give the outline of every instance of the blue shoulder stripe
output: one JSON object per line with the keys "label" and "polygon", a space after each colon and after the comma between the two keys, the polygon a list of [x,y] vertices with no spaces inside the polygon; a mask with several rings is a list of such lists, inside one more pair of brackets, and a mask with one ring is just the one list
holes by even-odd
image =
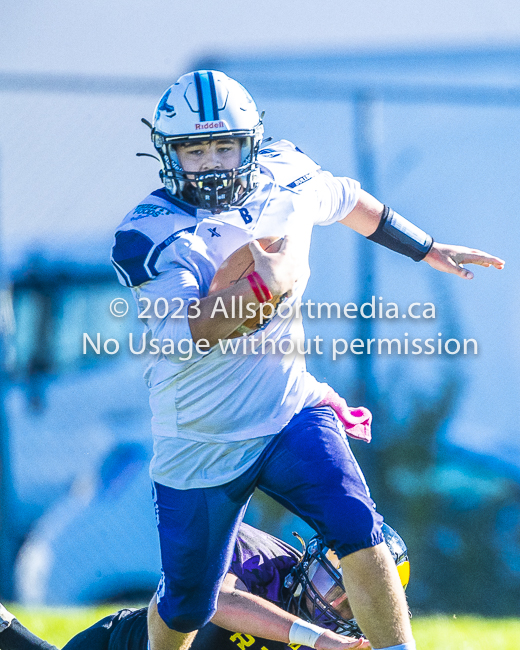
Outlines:
{"label": "blue shoulder stripe", "polygon": [[193,233],[196,229],[196,225],[181,229],[172,234],[159,244],[155,245],[152,240],[142,233],[136,230],[118,231],[115,236],[116,242],[112,250],[112,263],[123,279],[126,285],[130,287],[136,287],[158,276],[158,272],[155,265],[162,251],[175,241],[184,233]]}
{"label": "blue shoulder stripe", "polygon": [[138,286],[152,279],[158,275],[155,265],[159,253],[153,255],[155,247],[153,241],[141,232],[134,230],[116,232],[115,237],[116,241],[112,250],[112,262],[116,269],[122,276],[127,286],[132,287]]}

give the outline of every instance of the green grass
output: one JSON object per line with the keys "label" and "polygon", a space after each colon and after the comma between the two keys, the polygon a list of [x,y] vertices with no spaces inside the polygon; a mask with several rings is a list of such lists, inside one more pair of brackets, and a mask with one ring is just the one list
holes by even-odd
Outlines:
{"label": "green grass", "polygon": [[[456,617],[436,616],[434,617],[413,617],[412,622],[418,650],[520,650],[520,619],[488,619],[466,616]],[[95,608],[60,608],[38,609],[24,608],[13,605],[10,609],[32,632],[61,648],[73,635],[91,625],[98,620],[120,608],[114,605]]]}
{"label": "green grass", "polygon": [[6,606],[32,633],[61,648],[78,632],[90,626],[102,618],[122,608],[122,605],[111,605],[99,607],[27,608],[14,605]]}
{"label": "green grass", "polygon": [[491,619],[469,616],[453,617],[438,616],[434,617],[415,617],[411,620],[418,650],[520,650],[520,619]]}

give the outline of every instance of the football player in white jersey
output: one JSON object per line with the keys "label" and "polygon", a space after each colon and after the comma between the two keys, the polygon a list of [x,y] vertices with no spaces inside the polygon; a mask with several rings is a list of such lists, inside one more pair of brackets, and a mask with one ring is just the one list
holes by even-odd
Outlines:
{"label": "football player in white jersey", "polygon": [[[465,247],[437,244],[432,238],[360,188],[356,181],[325,172],[291,143],[283,141],[262,148],[263,127],[254,102],[242,86],[219,71],[198,71],[184,75],[159,99],[152,127],[152,140],[162,162],[161,177],[164,187],[152,193],[125,218],[116,233],[112,259],[121,282],[131,287],[147,326],[161,347],[145,377],[150,390],[154,452],[151,468],[161,549],[163,576],[149,610],[150,650],[188,648],[195,634],[214,614],[219,588],[228,568],[238,527],[253,490],[258,487],[307,521],[335,549],[342,562],[345,585],[356,620],[374,649],[410,650],[415,647],[405,597],[394,563],[383,540],[381,515],[377,513],[362,474],[350,450],[335,410],[347,422],[350,414],[330,396],[329,388],[306,372],[304,354],[281,354],[277,345],[287,341],[295,350],[304,333],[297,309],[310,274],[308,256],[312,227],[339,222],[382,245],[440,270],[471,279],[466,263],[502,268],[503,260]],[[245,335],[250,344],[231,353],[221,344],[245,322],[249,314],[232,308],[239,298],[256,309],[275,296],[283,296],[287,308],[257,331]],[[244,244],[249,244],[254,260],[254,272],[229,287],[209,294],[210,283],[223,261]],[[255,240],[269,236],[285,238],[279,252],[265,252]],[[312,630],[298,629],[291,641],[302,644]]]}

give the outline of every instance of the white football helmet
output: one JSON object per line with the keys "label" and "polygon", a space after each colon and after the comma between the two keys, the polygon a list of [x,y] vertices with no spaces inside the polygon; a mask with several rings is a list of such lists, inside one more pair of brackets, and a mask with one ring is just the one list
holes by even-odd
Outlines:
{"label": "white football helmet", "polygon": [[[258,184],[258,169],[257,156],[263,133],[263,126],[255,104],[248,92],[237,82],[218,71],[199,70],[184,75],[164,93],[156,107],[152,131],[152,141],[161,158],[163,168],[159,173],[168,193],[195,206],[209,209],[215,212],[226,209],[242,201]],[[242,152],[240,166],[234,169],[192,173],[188,177],[179,164],[176,147],[183,143],[212,140],[220,138],[239,138]]]}

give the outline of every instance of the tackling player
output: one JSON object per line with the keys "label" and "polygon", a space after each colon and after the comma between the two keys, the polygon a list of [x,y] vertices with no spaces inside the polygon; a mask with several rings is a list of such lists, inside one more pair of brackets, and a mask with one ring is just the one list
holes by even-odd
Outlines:
{"label": "tackling player", "polygon": [[[195,650],[251,650],[289,650],[286,645],[294,635],[307,635],[309,645],[320,650],[343,650],[368,647],[354,619],[342,586],[336,557],[317,536],[311,540],[303,556],[288,544],[246,524],[241,524],[230,569],[219,596],[217,613],[212,622],[205,626],[197,636],[192,647]],[[148,637],[146,620],[147,608],[136,610],[125,609],[104,618],[66,643],[65,650],[147,650]],[[56,648],[35,636],[0,605],[0,650],[56,650]],[[403,584],[408,583],[409,567],[406,546],[394,530],[385,525],[385,541],[399,570]],[[310,624],[313,620],[321,627]]]}
{"label": "tackling player", "polygon": [[[262,145],[263,125],[251,96],[242,86],[219,71],[197,71],[184,75],[166,91],[156,107],[151,137],[162,164],[161,177],[164,187],[153,192],[128,214],[116,231],[112,259],[121,282],[132,289],[138,305],[169,305],[169,313],[148,313],[147,329],[165,345],[145,375],[150,392],[154,449],[150,475],[154,482],[163,575],[149,612],[150,650],[188,649],[196,633],[215,613],[219,589],[230,563],[237,530],[253,490],[258,487],[309,523],[339,555],[350,603],[361,628],[375,649],[412,650],[414,645],[405,596],[382,534],[382,521],[333,411],[319,406],[329,389],[306,372],[304,355],[272,353],[225,354],[218,344],[246,321],[246,315],[229,316],[236,300],[259,307],[274,296],[284,296],[291,318],[276,315],[262,328],[262,336],[277,350],[282,339],[295,346],[304,336],[301,322],[295,315],[310,273],[308,258],[312,227],[341,223],[381,245],[438,269],[470,280],[473,276],[462,264],[503,267],[503,261],[480,251],[439,243],[360,188],[358,181],[325,172],[289,141]],[[254,272],[229,287],[207,295],[213,277],[226,258],[247,242],[254,257]],[[184,339],[197,343],[197,353],[188,360],[168,351],[168,342]],[[285,239],[278,253],[265,253],[256,240],[273,235]]]}

